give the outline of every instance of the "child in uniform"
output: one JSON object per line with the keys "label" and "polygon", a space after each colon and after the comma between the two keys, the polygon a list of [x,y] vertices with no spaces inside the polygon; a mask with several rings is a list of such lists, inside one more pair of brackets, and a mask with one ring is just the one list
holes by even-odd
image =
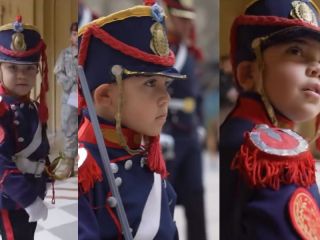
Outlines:
{"label": "child in uniform", "polygon": [[221,126],[220,145],[221,167],[220,213],[221,239],[315,239],[320,238],[320,197],[315,176],[315,161],[305,140],[292,130],[295,123],[313,119],[320,113],[320,18],[318,6],[312,0],[258,0],[251,3],[242,15],[235,19],[231,32],[231,53],[234,75],[242,91],[234,109]]}
{"label": "child in uniform", "polygon": [[[43,201],[46,191],[47,175],[44,170],[48,164],[49,145],[46,133],[48,114],[45,98],[45,94],[48,90],[47,73],[47,67],[45,51],[46,46],[38,31],[34,26],[22,23],[20,16],[15,22],[0,27],[0,141],[0,211],[1,215],[0,222],[1,235],[3,239],[29,240],[33,239],[38,219],[47,219],[48,210]],[[30,93],[36,84],[36,77],[40,71],[42,79],[39,99],[39,103],[30,98]]]}
{"label": "child in uniform", "polygon": [[[169,49],[164,22],[164,15],[160,6],[151,1],[146,1],[146,6],[136,6],[98,19],[90,23],[79,30],[80,45],[79,56],[79,64],[83,66],[89,88],[92,94],[95,108],[105,143],[111,162],[111,166],[122,200],[132,234],[135,239],[177,239],[177,231],[173,218],[176,196],[171,186],[165,179],[167,174],[159,143],[159,135],[167,116],[169,100],[167,89],[173,78],[184,78],[172,67],[175,60],[174,55]],[[82,112],[83,119],[78,132],[79,145],[79,239],[122,239],[122,231],[119,219],[115,211],[115,200],[111,193],[108,182],[103,176],[102,171],[103,167],[92,125],[85,106]],[[84,102],[80,99],[80,108],[84,106]]]}

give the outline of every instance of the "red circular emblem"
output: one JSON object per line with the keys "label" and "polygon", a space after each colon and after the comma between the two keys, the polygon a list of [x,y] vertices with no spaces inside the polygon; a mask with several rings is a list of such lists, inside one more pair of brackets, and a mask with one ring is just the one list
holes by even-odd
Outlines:
{"label": "red circular emblem", "polygon": [[289,129],[271,128],[267,125],[257,125],[253,131],[249,133],[250,139],[253,144],[259,149],[263,152],[274,155],[283,156],[294,156],[299,154],[308,150],[308,143],[299,135],[293,131]]}
{"label": "red circular emblem", "polygon": [[315,200],[311,194],[304,188],[298,188],[293,194],[290,199],[289,206],[289,212],[291,221],[294,227],[298,234],[304,239],[313,240],[320,239],[320,211],[318,206]]}
{"label": "red circular emblem", "polygon": [[4,141],[5,137],[5,132],[4,128],[0,125],[0,143],[2,143]]}

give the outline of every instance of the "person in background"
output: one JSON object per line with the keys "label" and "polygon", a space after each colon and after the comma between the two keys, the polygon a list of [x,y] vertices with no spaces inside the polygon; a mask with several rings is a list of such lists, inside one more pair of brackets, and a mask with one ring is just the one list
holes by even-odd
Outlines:
{"label": "person in background", "polygon": [[55,172],[56,177],[62,179],[67,178],[74,175],[75,161],[77,154],[78,143],[77,139],[78,123],[78,110],[77,105],[78,101],[77,90],[78,86],[77,81],[78,47],[78,22],[73,22],[70,27],[70,46],[63,50],[60,54],[56,63],[54,71],[57,81],[61,85],[63,92],[61,98],[61,129],[63,137],[63,152],[61,158],[56,159],[53,165],[56,165]]}
{"label": "person in background", "polygon": [[189,240],[206,240],[206,233],[204,207],[204,197],[202,159],[202,149],[200,137],[198,130],[202,129],[201,124],[202,119],[201,112],[202,107],[201,104],[200,82],[197,76],[196,71],[197,61],[202,59],[202,55],[200,51],[196,46],[196,41],[194,19],[196,16],[193,1],[173,0],[164,0],[164,4],[168,13],[168,33],[169,43],[176,55],[176,62],[174,66],[180,73],[187,76],[186,81],[175,81],[169,88],[171,99],[169,106],[169,112],[168,119],[163,132],[172,136],[174,140],[174,147],[175,157],[171,160],[167,161],[168,172],[170,173],[169,178],[177,193],[178,199],[177,204],[184,206],[187,223],[187,236]]}

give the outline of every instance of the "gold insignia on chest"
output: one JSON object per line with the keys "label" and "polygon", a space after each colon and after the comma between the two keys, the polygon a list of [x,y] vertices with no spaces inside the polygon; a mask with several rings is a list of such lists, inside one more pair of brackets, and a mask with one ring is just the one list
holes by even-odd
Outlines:
{"label": "gold insignia on chest", "polygon": [[291,222],[294,228],[298,233],[302,239],[307,239],[314,240],[319,239],[320,233],[320,213],[319,208],[316,201],[312,195],[304,188],[299,187],[293,194],[290,199],[289,204],[289,213]]}
{"label": "gold insignia on chest", "polygon": [[17,32],[12,35],[12,40],[10,48],[15,51],[25,51],[26,49],[26,44],[24,39],[24,35],[22,33],[18,32]]}
{"label": "gold insignia on chest", "polygon": [[293,7],[290,14],[293,18],[298,19],[313,25],[318,27],[318,23],[314,12],[312,10],[305,2],[298,1],[294,1],[291,3]]}
{"label": "gold insignia on chest", "polygon": [[164,28],[162,24],[158,22],[152,25],[150,29],[152,36],[151,42],[150,43],[150,47],[152,51],[156,54],[160,56],[167,56],[169,53],[169,46],[167,36]]}

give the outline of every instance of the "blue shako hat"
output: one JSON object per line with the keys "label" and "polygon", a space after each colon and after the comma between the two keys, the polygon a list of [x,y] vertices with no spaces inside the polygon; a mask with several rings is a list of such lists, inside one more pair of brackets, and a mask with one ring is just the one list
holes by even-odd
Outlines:
{"label": "blue shako hat", "polygon": [[297,37],[310,37],[320,41],[320,18],[319,7],[311,0],[257,0],[250,4],[246,9],[243,15],[241,15],[235,19],[231,31],[231,58],[234,70],[241,61],[253,61],[256,57],[253,48],[257,41],[260,40],[261,48],[263,50],[269,46],[273,45],[280,42],[284,42]]}
{"label": "blue shako hat", "polygon": [[21,15],[17,17],[15,22],[0,26],[0,62],[10,62],[20,64],[34,64],[39,62],[42,51],[45,49],[45,45],[43,41],[39,32],[35,26],[27,24],[23,24]]}

